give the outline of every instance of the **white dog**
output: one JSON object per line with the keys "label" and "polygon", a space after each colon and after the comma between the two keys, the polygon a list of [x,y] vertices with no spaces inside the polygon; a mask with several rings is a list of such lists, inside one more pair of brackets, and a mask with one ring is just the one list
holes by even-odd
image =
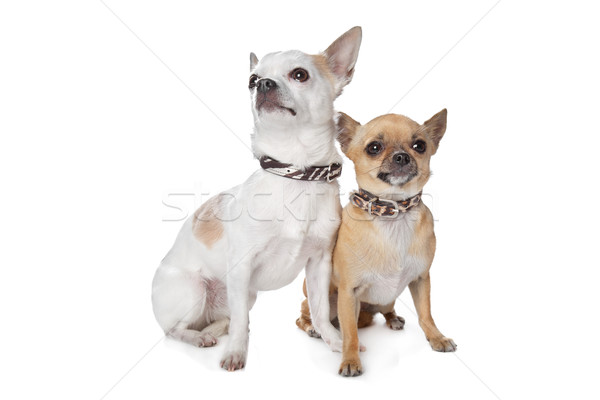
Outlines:
{"label": "white dog", "polygon": [[152,292],[153,309],[158,322],[168,336],[202,347],[215,345],[218,337],[228,332],[230,336],[221,364],[222,368],[232,371],[244,367],[248,348],[249,311],[254,304],[258,291],[277,289],[292,282],[304,267],[314,327],[333,350],[340,351],[342,344],[339,332],[330,324],[328,295],[331,269],[331,255],[340,220],[339,184],[334,180],[341,172],[341,158],[336,149],[333,101],[352,78],[362,36],[360,27],[355,27],[340,37],[322,54],[309,55],[299,51],[272,52],[259,61],[254,54],[250,54],[251,74],[249,83],[255,127],[252,150],[263,166],[241,184],[208,200],[184,224],[172,248],[163,260],[154,277]]}

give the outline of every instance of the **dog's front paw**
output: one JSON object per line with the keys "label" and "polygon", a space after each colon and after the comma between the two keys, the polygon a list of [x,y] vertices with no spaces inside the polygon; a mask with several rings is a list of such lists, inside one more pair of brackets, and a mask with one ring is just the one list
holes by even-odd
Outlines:
{"label": "dog's front paw", "polygon": [[344,359],[341,364],[339,370],[339,374],[345,377],[351,377],[358,376],[362,374],[362,366],[359,358],[354,359]]}
{"label": "dog's front paw", "polygon": [[395,330],[402,330],[405,324],[405,319],[399,316],[394,317],[386,320],[386,324],[390,329]]}
{"label": "dog's front paw", "polygon": [[320,335],[323,340],[329,347],[332,351],[337,352],[342,352],[342,342],[341,333],[337,330],[330,324],[328,325],[324,324],[321,327],[315,326],[314,327],[315,330],[320,333]]}
{"label": "dog's front paw", "polygon": [[[343,342],[341,338],[335,338],[331,340],[328,340],[324,339],[324,340],[332,352],[342,352],[343,350]],[[359,351],[361,352],[365,352],[366,350],[366,346],[365,346],[361,343],[359,343]]]}
{"label": "dog's front paw", "polygon": [[221,368],[222,368],[228,371],[233,371],[238,370],[244,368],[246,360],[246,352],[227,352],[222,359],[220,364]]}
{"label": "dog's front paw", "polygon": [[342,352],[342,347],[343,343],[341,338],[337,337],[330,338],[322,337],[325,342],[329,347],[331,351],[336,352]]}
{"label": "dog's front paw", "polygon": [[457,350],[457,346],[452,339],[441,336],[442,337],[428,339],[433,350],[441,352],[453,352]]}

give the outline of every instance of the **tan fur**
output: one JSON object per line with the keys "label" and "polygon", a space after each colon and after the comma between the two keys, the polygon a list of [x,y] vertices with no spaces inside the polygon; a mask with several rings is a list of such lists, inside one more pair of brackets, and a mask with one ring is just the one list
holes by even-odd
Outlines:
{"label": "tan fur", "polygon": [[[309,307],[308,300],[306,299],[301,303],[301,313],[300,317],[296,321],[296,325],[301,329],[305,331],[309,336],[314,337],[321,337],[315,330],[312,324]],[[306,298],[307,296],[306,280],[304,280],[303,285],[303,292]]]}
{"label": "tan fur", "polygon": [[[420,324],[434,351],[454,351],[456,346],[452,340],[444,337],[436,327],[430,312],[430,284],[429,271],[435,252],[436,240],[433,228],[433,218],[428,208],[422,203],[409,210],[410,218],[400,222],[412,226],[397,232],[406,232],[409,238],[401,237],[398,243],[387,237],[381,221],[349,203],[342,211],[342,221],[333,255],[332,285],[337,288],[337,313],[343,338],[343,359],[338,372],[346,376],[356,376],[362,373],[357,326],[366,322],[370,323],[374,314],[381,311],[389,328],[397,330],[404,326],[404,319],[396,315],[393,301],[388,304],[375,304],[371,301],[372,291],[380,289],[382,279],[388,279],[400,270],[403,257],[410,257],[422,267],[408,284],[418,313]],[[430,157],[434,154],[445,131],[446,111],[444,110],[422,125],[404,116],[390,114],[378,117],[363,126],[345,114],[341,114],[338,122],[339,140],[343,151],[354,163],[359,187],[383,198],[402,200],[421,191],[430,176],[429,165]],[[390,185],[378,178],[378,174],[386,168],[394,153],[401,151],[408,153],[416,163],[418,175],[399,187]],[[374,139],[383,143],[384,149],[375,156],[367,154],[366,148]],[[417,139],[427,143],[427,150],[422,154],[415,151],[412,146]],[[303,321],[310,321],[307,308],[303,308]]]}
{"label": "tan fur", "polygon": [[[424,154],[410,153],[418,160],[420,170],[425,173],[419,174],[418,178],[407,183],[403,188],[408,191],[418,187],[423,187],[429,178],[429,158],[434,152],[435,142],[426,135],[421,125],[406,117],[394,114],[388,114],[376,118],[365,125],[350,127],[356,130],[348,146],[347,156],[354,161],[358,186],[362,188],[370,187],[372,193],[384,193],[390,189],[390,185],[378,179],[377,176],[381,162],[394,152],[401,149],[411,153],[411,146],[416,139],[424,140],[428,145],[428,150]],[[371,141],[382,138],[385,146],[384,151],[375,157],[369,157],[365,155],[364,149]]]}
{"label": "tan fur", "polygon": [[[319,333],[313,328],[308,301],[305,298],[301,304],[301,315],[296,321],[296,325],[310,336],[316,338],[320,337]],[[357,323],[358,329],[372,325],[374,315],[380,310],[373,309],[372,305],[365,304],[361,304],[361,308]],[[330,288],[330,304],[337,305],[337,287],[331,283]],[[337,313],[334,307],[330,316],[332,322],[335,325],[339,324]],[[303,281],[303,292],[305,296],[307,296],[306,281]]]}
{"label": "tan fur", "polygon": [[207,200],[195,213],[195,217],[193,225],[193,233],[196,238],[210,248],[222,237],[224,228],[222,222],[218,217],[220,214],[220,204],[222,196],[218,195]]}
{"label": "tan fur", "polygon": [[421,213],[418,221],[415,226],[413,239],[410,247],[408,253],[415,256],[420,256],[428,260],[429,264],[433,261],[433,257],[435,253],[436,245],[436,238],[433,229],[433,217],[429,209],[425,207]]}
{"label": "tan fur", "polygon": [[444,352],[453,351],[457,348],[452,339],[446,338],[438,329],[431,315],[430,296],[431,285],[430,282],[429,270],[423,275],[416,280],[410,283],[409,286],[417,312],[419,320],[419,324],[424,332],[427,339],[434,350]]}
{"label": "tan fur", "polygon": [[325,55],[321,54],[311,55],[312,59],[315,66],[319,71],[321,75],[328,79],[333,87],[335,86],[335,77],[332,71],[328,61]]}
{"label": "tan fur", "polygon": [[296,325],[310,336],[313,337],[320,337],[320,336],[313,327],[309,307],[308,301],[309,300],[305,299],[301,304],[301,313],[300,317],[296,321]]}

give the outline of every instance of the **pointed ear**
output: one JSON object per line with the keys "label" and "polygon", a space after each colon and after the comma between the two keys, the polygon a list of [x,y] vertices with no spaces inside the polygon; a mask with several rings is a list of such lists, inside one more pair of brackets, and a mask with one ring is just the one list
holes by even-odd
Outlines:
{"label": "pointed ear", "polygon": [[357,26],[351,29],[345,33],[336,40],[327,48],[323,54],[326,58],[333,74],[336,80],[336,95],[341,94],[343,87],[347,85],[352,79],[357,58],[362,38],[362,28]]}
{"label": "pointed ear", "polygon": [[258,63],[258,59],[256,55],[252,52],[250,54],[250,71],[251,71],[255,68]]}
{"label": "pointed ear", "polygon": [[337,139],[339,142],[342,150],[346,155],[348,150],[356,132],[361,125],[361,124],[350,117],[346,114],[341,112],[336,113]]}
{"label": "pointed ear", "polygon": [[447,115],[447,111],[448,110],[444,109],[436,114],[423,124],[426,130],[427,134],[435,144],[435,150],[436,150],[446,130]]}

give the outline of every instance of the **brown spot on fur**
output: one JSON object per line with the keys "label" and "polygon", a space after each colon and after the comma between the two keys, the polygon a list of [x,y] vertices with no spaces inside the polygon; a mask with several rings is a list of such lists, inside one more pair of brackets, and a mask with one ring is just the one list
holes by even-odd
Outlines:
{"label": "brown spot on fur", "polygon": [[324,78],[326,78],[331,84],[334,88],[336,84],[336,79],[332,71],[328,61],[326,57],[322,54],[315,55],[311,55],[314,64]]}
{"label": "brown spot on fur", "polygon": [[224,229],[221,221],[218,217],[220,210],[222,195],[218,195],[211,198],[203,204],[194,214],[193,233],[196,238],[210,248],[222,237]]}

